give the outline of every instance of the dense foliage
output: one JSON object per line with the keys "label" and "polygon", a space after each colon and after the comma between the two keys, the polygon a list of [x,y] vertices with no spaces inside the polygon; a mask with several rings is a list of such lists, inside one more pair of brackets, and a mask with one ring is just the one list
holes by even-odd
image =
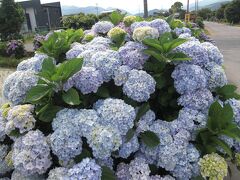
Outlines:
{"label": "dense foliage", "polygon": [[[33,58],[24,61],[18,65],[17,70],[7,78],[4,84],[3,93],[8,102],[0,110],[0,177],[15,179],[45,179],[52,180],[56,179],[73,180],[79,179],[94,180],[108,180],[112,179],[127,180],[172,180],[176,179],[185,180],[194,178],[199,179],[205,178],[222,180],[227,174],[228,170],[226,159],[233,159],[239,166],[240,138],[240,97],[236,92],[236,87],[228,84],[223,67],[223,57],[217,47],[208,42],[201,42],[196,29],[190,29],[182,22],[177,21],[170,17],[166,20],[160,19],[138,22],[136,17],[113,17],[106,21],[97,22],[89,31],[75,30],[57,31],[49,35]],[[86,41],[88,35],[93,38]],[[117,22],[120,18],[124,22]]]}
{"label": "dense foliage", "polygon": [[98,21],[98,17],[96,15],[92,14],[88,14],[80,13],[81,14],[74,15],[64,16],[62,20],[63,23],[63,27],[68,28],[78,29],[80,28],[85,29],[89,29]]}
{"label": "dense foliage", "polygon": [[19,4],[15,3],[14,0],[3,0],[1,1],[0,12],[0,39],[3,40],[8,40],[15,39],[20,36],[19,35],[20,29],[21,31],[22,24],[24,21],[24,17],[25,17],[23,9],[21,8]]}
{"label": "dense foliage", "polygon": [[229,23],[240,23],[240,15],[239,17],[240,11],[240,0],[235,0],[233,1],[227,5],[224,11],[225,17]]}

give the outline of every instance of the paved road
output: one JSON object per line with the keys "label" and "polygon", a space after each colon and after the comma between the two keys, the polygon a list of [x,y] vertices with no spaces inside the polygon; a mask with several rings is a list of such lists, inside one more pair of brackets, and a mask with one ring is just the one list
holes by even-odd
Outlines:
{"label": "paved road", "polygon": [[224,65],[226,73],[230,82],[235,84],[238,86],[238,90],[240,93],[240,27],[235,27],[217,23],[211,22],[205,22],[205,26],[209,31],[211,35],[210,36],[216,41],[217,45],[221,51],[223,53],[225,62]]}

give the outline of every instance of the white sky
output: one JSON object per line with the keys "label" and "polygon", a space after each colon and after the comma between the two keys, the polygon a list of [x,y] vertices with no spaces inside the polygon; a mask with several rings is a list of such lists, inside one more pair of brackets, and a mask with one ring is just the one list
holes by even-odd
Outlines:
{"label": "white sky", "polygon": [[[97,3],[98,5],[99,6],[105,8],[112,7],[117,8],[124,9],[132,13],[142,12],[143,10],[143,0],[41,0],[41,3],[45,3],[52,2],[60,1],[61,3],[61,5],[74,6],[82,7],[91,6],[96,6]],[[154,9],[167,9],[175,2],[178,0],[175,0],[148,0],[148,2],[149,10]],[[184,4],[184,7],[187,3],[187,0],[179,0],[178,1],[180,1]],[[195,2],[195,0],[190,0],[190,4],[191,3]],[[15,0],[18,1],[25,1],[23,0]]]}

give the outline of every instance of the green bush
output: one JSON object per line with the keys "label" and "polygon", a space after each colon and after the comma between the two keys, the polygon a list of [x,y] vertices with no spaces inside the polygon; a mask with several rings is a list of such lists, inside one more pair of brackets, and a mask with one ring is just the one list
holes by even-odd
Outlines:
{"label": "green bush", "polygon": [[201,17],[197,17],[196,19],[196,23],[200,28],[204,29],[204,25],[203,18]]}
{"label": "green bush", "polygon": [[24,10],[20,7],[21,6],[13,1],[15,0],[3,0],[1,1],[0,14],[0,36],[1,40],[6,40],[19,39],[19,33],[21,29],[22,25],[22,24],[24,21]]}
{"label": "green bush", "polygon": [[1,56],[5,56],[8,54],[6,52],[7,46],[6,42],[0,42],[0,54]]}
{"label": "green bush", "polygon": [[228,4],[225,9],[224,12],[225,17],[229,23],[231,23],[235,24],[240,22],[240,0],[234,0],[234,1]]}
{"label": "green bush", "polygon": [[63,25],[65,28],[76,29],[81,29],[79,28],[86,30],[86,29],[90,29],[98,20],[98,17],[96,15],[92,14],[85,15],[84,13],[81,13],[77,15],[64,16],[62,20],[63,24]]}

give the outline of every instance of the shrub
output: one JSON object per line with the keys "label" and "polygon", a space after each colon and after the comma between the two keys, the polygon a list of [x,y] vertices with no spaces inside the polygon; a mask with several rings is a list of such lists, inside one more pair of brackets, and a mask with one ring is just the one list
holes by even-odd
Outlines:
{"label": "shrub", "polygon": [[3,40],[19,39],[19,33],[21,29],[22,25],[22,24],[24,21],[24,12],[20,5],[14,2],[14,0],[3,0],[1,1],[0,12],[0,25],[1,23],[0,30],[0,38]]}
{"label": "shrub", "polygon": [[7,43],[7,47],[6,51],[9,56],[13,56],[17,58],[19,58],[23,57],[25,53],[24,44],[22,40],[12,40]]}
{"label": "shrub", "polygon": [[229,23],[239,23],[240,21],[240,15],[239,17],[240,11],[240,0],[235,0],[233,1],[227,5],[224,11],[225,18],[226,18]]}
{"label": "shrub", "polygon": [[36,34],[34,37],[33,41],[34,49],[34,50],[38,50],[42,45],[42,44],[46,37],[43,35]]}
{"label": "shrub", "polygon": [[122,38],[125,33],[122,29],[106,22],[97,24],[98,36],[85,44],[72,30],[64,31],[52,34],[40,49],[46,49],[41,52],[46,54],[37,54],[32,58],[21,63],[15,72],[6,79],[3,89],[4,97],[12,104],[5,104],[0,110],[0,138],[3,142],[0,146],[0,164],[0,171],[4,176],[35,179],[43,177],[50,179],[91,179],[97,180],[122,179],[126,180],[153,179],[223,179],[227,173],[227,165],[226,161],[234,158],[239,149],[240,131],[240,95],[236,93],[236,86],[227,84],[227,80],[223,67],[223,57],[217,47],[207,42],[201,43],[188,28],[182,27],[183,33],[177,34],[171,31],[170,26],[165,20],[156,19],[150,22],[136,22],[130,26],[134,33],[127,38]]}
{"label": "shrub", "polygon": [[200,28],[204,29],[204,25],[203,18],[199,17],[196,18],[196,23]]}
{"label": "shrub", "polygon": [[90,29],[92,26],[93,25],[98,21],[98,19],[96,15],[90,14],[86,15],[82,13],[81,13],[77,15],[64,16],[62,20],[63,24],[63,27],[67,28],[80,29],[80,28],[85,29]]}
{"label": "shrub", "polygon": [[7,43],[5,42],[0,42],[0,55],[2,56],[6,56],[7,54],[6,49],[7,51]]}

